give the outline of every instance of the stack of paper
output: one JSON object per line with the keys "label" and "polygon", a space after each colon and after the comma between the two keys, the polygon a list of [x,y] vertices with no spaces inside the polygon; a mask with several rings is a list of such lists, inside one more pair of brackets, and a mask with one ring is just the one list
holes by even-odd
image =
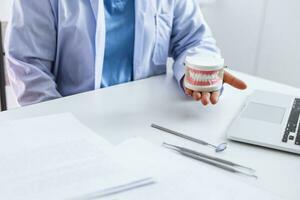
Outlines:
{"label": "stack of paper", "polygon": [[[133,169],[134,168],[137,170],[142,168],[146,172],[151,173],[157,182],[157,184],[137,190],[134,190],[114,196],[105,198],[105,200],[124,199],[133,200],[154,200],[159,199],[182,200],[200,200],[198,199],[213,200],[219,199],[226,200],[251,200],[255,199],[272,200],[279,200],[280,198],[266,191],[237,179],[236,175],[191,159],[182,156],[162,147],[158,147],[142,139],[137,138],[126,141],[122,144],[112,151],[112,155],[117,153],[120,158],[118,161],[127,166]],[[134,167],[131,163],[135,163]]]}
{"label": "stack of paper", "polygon": [[57,115],[0,123],[0,199],[18,200],[25,199],[36,200],[80,199],[89,199],[97,197],[101,197],[149,184],[154,182],[147,174],[139,172],[123,166],[114,158],[106,153],[111,151],[114,147],[81,124],[70,114],[62,114]]}

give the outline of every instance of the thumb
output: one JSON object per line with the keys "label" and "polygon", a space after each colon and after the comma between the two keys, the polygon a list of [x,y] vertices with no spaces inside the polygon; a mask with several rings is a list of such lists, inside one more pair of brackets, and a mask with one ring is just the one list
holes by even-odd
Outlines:
{"label": "thumb", "polygon": [[243,81],[237,78],[228,72],[226,70],[224,73],[224,83],[226,83],[230,85],[235,88],[242,90],[246,89],[247,88],[247,84]]}

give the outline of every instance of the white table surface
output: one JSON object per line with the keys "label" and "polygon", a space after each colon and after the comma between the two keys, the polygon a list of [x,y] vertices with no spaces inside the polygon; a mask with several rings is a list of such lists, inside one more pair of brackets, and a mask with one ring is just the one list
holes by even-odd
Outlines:
{"label": "white table surface", "polygon": [[[226,86],[223,94],[218,105],[206,107],[186,96],[181,92],[177,84],[171,75],[163,75],[143,80],[85,93],[51,101],[31,106],[15,109],[0,113],[0,121],[17,119],[58,113],[69,112],[73,113],[81,122],[111,142],[117,144],[129,138],[136,137],[142,137],[158,145],[164,141],[185,146],[214,155],[215,154],[211,149],[176,137],[151,128],[149,124],[154,123],[215,143],[226,141],[226,130],[234,117],[239,111],[246,97],[250,94],[253,89],[261,89],[271,91],[275,91],[294,95],[300,97],[300,89],[295,88],[266,80],[250,76],[243,73],[233,72],[247,82],[249,86],[248,90],[241,92],[235,89]],[[257,170],[258,180],[254,181],[249,179],[249,183],[254,184],[281,196],[285,199],[298,200],[300,188],[300,156],[292,154],[229,141],[229,147],[225,152],[218,154],[218,156],[249,166]]]}

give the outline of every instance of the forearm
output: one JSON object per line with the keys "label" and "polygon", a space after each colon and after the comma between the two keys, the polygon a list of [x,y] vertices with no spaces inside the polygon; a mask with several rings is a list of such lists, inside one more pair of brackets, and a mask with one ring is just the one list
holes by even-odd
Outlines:
{"label": "forearm", "polygon": [[177,2],[175,11],[174,16],[174,24],[173,33],[171,39],[171,47],[170,52],[175,61],[173,66],[174,74],[179,83],[184,75],[184,62],[187,55],[197,54],[205,56],[209,55],[220,56],[220,49],[216,46],[216,42],[212,35],[211,31],[209,27],[205,21],[199,6],[197,2],[193,0],[182,0]]}
{"label": "forearm", "polygon": [[53,76],[46,73],[41,70],[42,62],[35,62],[31,64],[20,61],[8,54],[8,72],[10,83],[15,94],[17,98],[18,103],[23,106],[34,104],[62,97],[58,91],[57,91]]}

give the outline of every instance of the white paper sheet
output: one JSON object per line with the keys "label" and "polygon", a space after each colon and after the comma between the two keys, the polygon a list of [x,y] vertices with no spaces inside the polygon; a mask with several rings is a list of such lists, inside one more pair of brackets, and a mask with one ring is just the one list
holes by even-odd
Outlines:
{"label": "white paper sheet", "polygon": [[[151,173],[157,182],[157,184],[137,190],[122,194],[106,198],[106,200],[122,199],[123,200],[156,200],[161,199],[184,200],[200,200],[198,199],[213,200],[219,199],[226,200],[251,200],[255,199],[272,200],[279,200],[280,198],[255,186],[246,183],[235,178],[236,175],[191,159],[182,156],[164,148],[155,146],[148,142],[142,139],[131,139],[118,146],[114,153],[118,152],[120,157],[125,159],[118,161],[121,161],[129,167],[138,169],[142,168],[146,172]],[[123,156],[120,155],[119,152],[123,152]],[[131,163],[135,163],[134,167]]]}
{"label": "white paper sheet", "polygon": [[122,166],[116,162],[117,158],[110,157],[106,152],[111,151],[114,147],[105,140],[98,136],[79,122],[70,114],[61,114],[57,115],[49,116],[0,123],[0,199],[18,200],[21,199],[40,200],[77,199],[89,199],[94,196],[104,196],[107,194],[115,193],[148,184],[153,183],[153,180],[146,175]]}

